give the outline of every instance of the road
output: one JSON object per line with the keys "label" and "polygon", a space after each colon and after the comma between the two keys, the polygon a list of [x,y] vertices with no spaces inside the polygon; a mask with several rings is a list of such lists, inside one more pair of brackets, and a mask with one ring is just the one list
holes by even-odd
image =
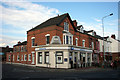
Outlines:
{"label": "road", "polygon": [[107,80],[106,79],[112,80],[116,80],[120,79],[120,68],[116,69],[118,70],[113,70],[109,68],[105,69],[101,68],[97,68],[81,69],[51,69],[45,68],[35,67],[27,66],[12,64],[7,64],[3,63],[2,66],[2,80],[8,79],[9,80],[11,77],[14,80],[14,79],[17,80],[15,79],[22,80],[37,80],[35,79],[39,80],[43,80],[41,79],[46,80],[44,79],[49,80],[49,79],[52,80],[58,80],[56,79],[63,80],[97,80],[95,79],[100,80],[98,79],[102,80],[100,79],[105,80],[103,79]]}

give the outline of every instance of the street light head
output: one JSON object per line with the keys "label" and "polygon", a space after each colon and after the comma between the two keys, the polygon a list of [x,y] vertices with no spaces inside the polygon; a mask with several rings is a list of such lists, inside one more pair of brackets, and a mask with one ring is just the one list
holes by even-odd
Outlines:
{"label": "street light head", "polygon": [[109,15],[112,16],[114,14],[112,13]]}

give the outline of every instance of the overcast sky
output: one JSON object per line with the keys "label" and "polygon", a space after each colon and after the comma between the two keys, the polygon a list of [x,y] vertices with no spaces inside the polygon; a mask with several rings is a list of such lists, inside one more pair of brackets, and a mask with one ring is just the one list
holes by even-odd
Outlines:
{"label": "overcast sky", "polygon": [[117,0],[115,1],[117,2],[112,2],[114,0],[110,0],[111,2],[37,2],[32,2],[24,0],[19,0],[22,2],[15,2],[15,0],[14,1],[14,2],[10,0],[0,0],[0,19],[1,19],[0,23],[2,26],[2,28],[0,28],[0,32],[2,32],[2,34],[0,34],[0,37],[2,37],[0,40],[0,46],[4,46],[8,45],[11,47],[17,43],[19,41],[23,41],[27,40],[27,36],[26,31],[27,31],[33,27],[34,27],[48,19],[52,17],[66,13],[70,13],[68,14],[70,15],[72,20],[77,20],[78,24],[79,25],[83,25],[84,29],[87,30],[94,30],[98,33],[97,34],[102,36],[102,28],[101,21],[102,17],[103,17],[112,13],[115,15],[106,18],[104,19],[105,35],[106,36],[111,36],[111,34],[115,34],[118,39],[118,4]]}

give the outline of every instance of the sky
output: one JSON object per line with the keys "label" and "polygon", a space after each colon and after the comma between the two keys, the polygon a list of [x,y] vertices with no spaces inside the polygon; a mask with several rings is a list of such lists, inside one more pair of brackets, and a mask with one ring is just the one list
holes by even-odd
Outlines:
{"label": "sky", "polygon": [[112,2],[112,0],[109,2],[67,2],[69,1],[63,2],[42,2],[34,1],[34,2],[30,0],[29,1],[25,0],[20,0],[20,2],[13,1],[9,0],[0,0],[0,23],[1,25],[0,32],[2,32],[0,35],[0,46],[4,46],[2,47],[9,45],[7,46],[13,47],[13,45],[17,44],[18,41],[22,41],[20,42],[27,40],[27,31],[36,26],[40,24],[50,18],[57,16],[58,14],[61,15],[68,12],[72,20],[77,20],[78,26],[83,24],[84,30],[95,30],[98,35],[103,36],[102,33],[102,21],[101,21],[103,17],[108,15],[113,12],[113,16],[111,16],[104,18],[104,24],[105,32],[105,36],[111,36],[111,34],[115,34],[117,39],[118,39],[118,2]]}

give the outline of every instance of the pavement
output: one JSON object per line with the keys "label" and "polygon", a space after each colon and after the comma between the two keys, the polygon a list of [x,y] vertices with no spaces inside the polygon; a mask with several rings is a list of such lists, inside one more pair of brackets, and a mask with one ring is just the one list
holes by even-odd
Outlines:
{"label": "pavement", "polygon": [[91,80],[92,78],[92,80],[96,79],[101,80],[99,79],[105,80],[103,79],[107,80],[106,79],[112,80],[116,80],[120,79],[120,67],[116,70],[114,70],[110,68],[102,68],[94,67],[88,68],[68,69],[60,69],[46,68],[40,67],[28,66],[13,64],[9,64],[3,63],[2,66],[2,80],[11,79],[26,80],[30,80],[28,79],[34,80],[38,79],[39,80],[43,80],[41,79],[46,80],[44,79],[49,80],[59,80],[57,79],[62,80],[89,80],[87,79]]}

